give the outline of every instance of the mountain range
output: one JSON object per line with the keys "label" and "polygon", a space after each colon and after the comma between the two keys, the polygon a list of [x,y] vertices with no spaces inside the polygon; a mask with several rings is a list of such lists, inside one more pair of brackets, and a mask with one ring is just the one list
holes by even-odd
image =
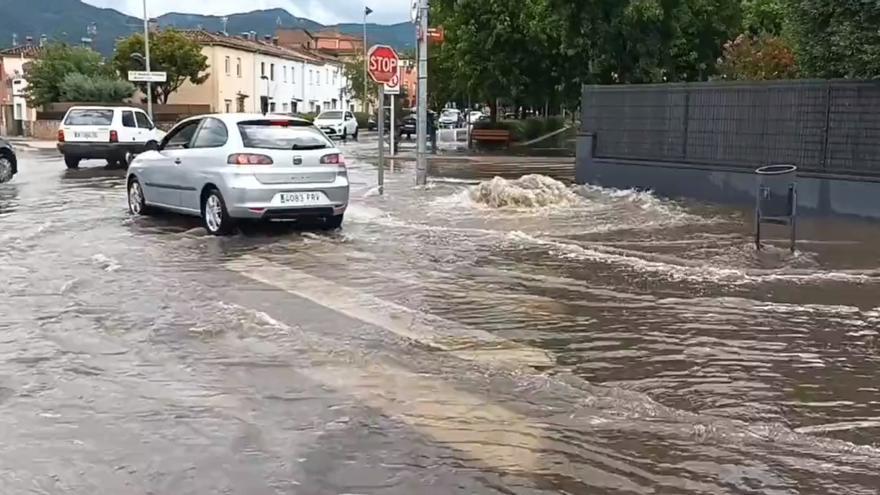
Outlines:
{"label": "mountain range", "polygon": [[[92,37],[95,48],[106,55],[112,54],[117,39],[126,36],[143,29],[143,20],[112,9],[96,7],[78,0],[0,0],[0,48],[12,46],[14,36],[19,44],[24,44],[27,37],[32,37],[35,43],[44,35],[53,40],[79,44],[84,37]],[[350,35],[361,36],[363,32],[363,24],[323,25],[312,20],[295,16],[283,9],[269,9],[236,14],[227,16],[226,31],[231,34],[254,31],[260,36],[273,35],[277,27],[302,28],[313,31],[330,28]],[[368,43],[390,44],[400,51],[413,50],[415,35],[412,24],[405,22],[391,25],[367,24]],[[174,13],[168,13],[157,18],[160,26],[187,29],[201,28],[213,32],[223,31],[222,16]],[[94,34],[89,34],[90,25],[94,25]]]}

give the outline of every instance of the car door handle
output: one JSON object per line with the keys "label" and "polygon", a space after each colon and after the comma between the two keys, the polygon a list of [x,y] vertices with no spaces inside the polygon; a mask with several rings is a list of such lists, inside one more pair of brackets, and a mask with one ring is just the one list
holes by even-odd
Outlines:
{"label": "car door handle", "polygon": [[180,165],[182,163],[180,158],[176,158],[174,161],[174,162],[176,165]]}

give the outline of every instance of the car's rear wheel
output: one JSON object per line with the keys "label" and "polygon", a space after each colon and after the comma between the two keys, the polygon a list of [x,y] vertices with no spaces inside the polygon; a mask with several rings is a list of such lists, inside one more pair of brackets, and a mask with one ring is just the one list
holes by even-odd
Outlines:
{"label": "car's rear wheel", "polygon": [[330,217],[326,217],[324,224],[324,228],[328,230],[333,230],[341,228],[344,218],[344,214],[339,214],[341,215],[337,215]]}
{"label": "car's rear wheel", "polygon": [[359,138],[359,128],[356,128],[354,134],[353,133],[353,138],[356,142]]}
{"label": "car's rear wheel", "polygon": [[202,215],[204,225],[209,234],[216,236],[221,236],[230,235],[235,229],[234,220],[230,217],[221,193],[216,189],[211,189],[205,196],[202,205]]}
{"label": "car's rear wheel", "polygon": [[0,153],[0,183],[4,183],[10,181],[13,176],[13,163],[11,157],[7,156],[6,154]]}
{"label": "car's rear wheel", "polygon": [[132,177],[129,181],[128,188],[128,203],[130,214],[137,216],[148,215],[152,212],[150,208],[146,203],[142,187],[139,181],[136,177]]}
{"label": "car's rear wheel", "polygon": [[79,168],[79,165],[81,160],[80,158],[66,155],[64,157],[65,164],[68,169],[75,169]]}

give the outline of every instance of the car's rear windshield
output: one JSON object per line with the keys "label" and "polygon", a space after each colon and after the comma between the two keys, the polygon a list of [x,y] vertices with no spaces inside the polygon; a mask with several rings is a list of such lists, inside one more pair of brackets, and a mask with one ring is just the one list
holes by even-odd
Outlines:
{"label": "car's rear windshield", "polygon": [[64,122],[65,125],[72,126],[106,126],[111,125],[114,112],[110,109],[76,109],[70,110]]}
{"label": "car's rear windshield", "polygon": [[331,143],[326,138],[323,133],[311,124],[303,122],[282,120],[256,120],[241,122],[238,126],[245,147],[252,148],[283,150],[292,149],[297,150],[320,149],[331,147]]}
{"label": "car's rear windshield", "polygon": [[340,111],[330,111],[326,112],[323,112],[316,118],[324,120],[338,120],[343,118],[343,113]]}

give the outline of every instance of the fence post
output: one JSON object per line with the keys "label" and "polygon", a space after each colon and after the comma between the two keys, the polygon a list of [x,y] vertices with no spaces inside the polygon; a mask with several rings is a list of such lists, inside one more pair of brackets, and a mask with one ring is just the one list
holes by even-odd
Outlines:
{"label": "fence post", "polygon": [[683,133],[681,157],[682,161],[687,162],[688,152],[689,126],[690,91],[691,92],[690,87],[686,86],[685,89],[684,112],[683,121]]}
{"label": "fence post", "polygon": [[823,134],[822,159],[821,167],[823,171],[827,170],[828,151],[830,128],[830,122],[832,98],[832,82],[826,82],[826,110]]}

